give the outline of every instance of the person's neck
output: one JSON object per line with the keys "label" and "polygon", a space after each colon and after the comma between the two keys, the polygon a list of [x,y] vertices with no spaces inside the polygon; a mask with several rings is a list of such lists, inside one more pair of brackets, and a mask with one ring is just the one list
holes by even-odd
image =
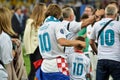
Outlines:
{"label": "person's neck", "polygon": [[112,18],[113,20],[117,17],[110,15],[105,17],[108,18]]}
{"label": "person's neck", "polygon": [[62,20],[70,21],[68,22],[73,21],[68,18],[65,18]]}

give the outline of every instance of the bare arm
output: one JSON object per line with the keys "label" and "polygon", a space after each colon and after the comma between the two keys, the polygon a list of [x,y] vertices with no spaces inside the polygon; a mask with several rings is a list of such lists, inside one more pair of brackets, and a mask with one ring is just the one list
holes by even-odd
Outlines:
{"label": "bare arm", "polygon": [[93,51],[97,54],[97,48],[95,42],[96,41],[91,39],[90,41],[90,45]]}
{"label": "bare arm", "polygon": [[[100,17],[104,15],[105,13],[104,9],[99,9],[101,10],[97,10],[93,16],[89,17],[89,18],[84,20],[82,23],[82,27],[81,28],[87,27],[88,25],[94,23],[98,17],[99,15]],[[100,19],[99,18],[99,20],[100,20]],[[98,20],[97,19],[97,21],[98,21]]]}
{"label": "bare arm", "polygon": [[59,40],[58,38],[58,43],[62,46],[69,46],[67,47],[71,46],[75,46],[80,44],[81,45],[84,47],[86,46],[86,43],[82,41],[76,40],[67,40],[64,38],[60,38]]}
{"label": "bare arm", "polygon": [[81,28],[87,27],[88,25],[93,23],[95,20],[95,16],[93,16],[89,17],[88,19],[86,19],[83,21],[82,22]]}

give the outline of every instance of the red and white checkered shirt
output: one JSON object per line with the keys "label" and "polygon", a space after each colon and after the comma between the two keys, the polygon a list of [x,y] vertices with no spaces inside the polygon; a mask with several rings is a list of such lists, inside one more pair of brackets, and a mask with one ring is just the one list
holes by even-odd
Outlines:
{"label": "red and white checkered shirt", "polygon": [[68,64],[65,58],[59,57],[57,59],[57,64],[59,71],[66,75],[69,75]]}

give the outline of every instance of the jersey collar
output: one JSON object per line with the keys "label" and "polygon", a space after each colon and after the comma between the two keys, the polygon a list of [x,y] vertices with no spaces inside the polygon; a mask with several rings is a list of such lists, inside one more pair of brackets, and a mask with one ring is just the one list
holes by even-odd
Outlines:
{"label": "jersey collar", "polygon": [[75,52],[82,54],[83,54],[83,51],[81,50],[75,50]]}
{"label": "jersey collar", "polygon": [[45,22],[50,22],[51,21],[55,22],[59,22],[61,21],[56,18],[52,16],[48,16],[45,20]]}

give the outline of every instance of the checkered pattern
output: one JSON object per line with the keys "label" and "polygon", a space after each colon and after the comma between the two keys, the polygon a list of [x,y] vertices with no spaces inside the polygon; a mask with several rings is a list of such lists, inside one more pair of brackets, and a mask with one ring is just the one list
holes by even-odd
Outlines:
{"label": "checkered pattern", "polygon": [[57,64],[58,68],[60,71],[61,72],[66,75],[69,75],[68,66],[67,62],[64,58],[58,57],[57,60]]}

